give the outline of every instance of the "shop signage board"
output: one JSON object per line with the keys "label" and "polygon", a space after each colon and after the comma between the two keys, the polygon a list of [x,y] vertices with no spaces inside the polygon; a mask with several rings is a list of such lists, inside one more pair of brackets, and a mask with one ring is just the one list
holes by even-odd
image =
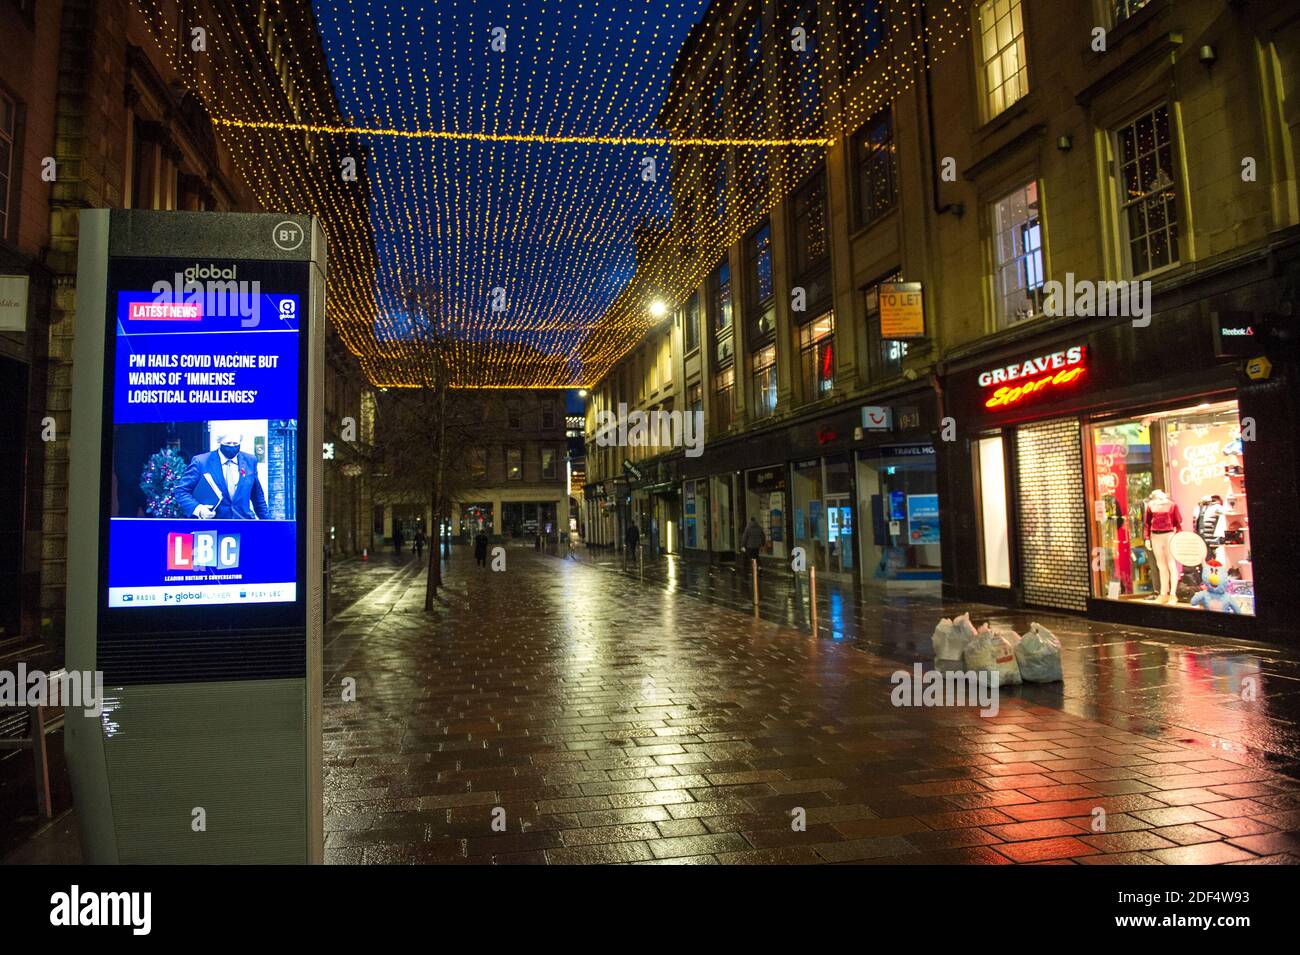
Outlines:
{"label": "shop signage board", "polygon": [[901,283],[882,283],[879,287],[879,303],[880,337],[885,340],[900,340],[925,338],[922,284],[918,282]]}
{"label": "shop signage board", "polygon": [[[112,721],[69,711],[67,750],[87,862],[320,862],[323,856],[323,802],[321,788],[321,576],[325,241],[318,223],[306,216],[95,210],[81,212],[73,401],[69,515],[69,579],[67,661],[69,669],[101,671],[115,698]],[[220,813],[221,827],[189,839],[192,808],[200,804]]]}
{"label": "shop signage board", "polygon": [[929,444],[919,445],[881,445],[860,450],[858,455],[863,458],[914,457],[933,457],[936,453],[934,446]]}
{"label": "shop signage board", "polygon": [[0,275],[0,331],[11,331],[26,332],[27,310],[30,282],[29,275]]}
{"label": "shop signage board", "polygon": [[1248,378],[1255,381],[1267,380],[1271,375],[1272,365],[1268,358],[1261,356],[1257,356],[1246,363],[1245,369]]}
{"label": "shop signage board", "polygon": [[922,425],[922,418],[920,410],[914,407],[903,407],[898,410],[897,419],[898,427],[900,431],[906,431],[919,429]]}
{"label": "shop signage board", "polygon": [[868,431],[892,431],[892,409],[886,406],[865,406],[861,409],[862,419],[862,427]]}
{"label": "shop signage board", "polygon": [[1087,351],[1085,345],[1076,345],[1056,351],[1030,356],[1010,363],[981,371],[977,379],[980,387],[984,389],[984,407],[993,410],[1009,407],[1042,396],[1050,396],[1070,389],[1084,376],[1087,366]]}
{"label": "shop signage board", "polygon": [[1219,357],[1247,357],[1258,354],[1262,347],[1261,343],[1264,339],[1263,329],[1254,313],[1238,311],[1214,311],[1212,315],[1215,355]]}

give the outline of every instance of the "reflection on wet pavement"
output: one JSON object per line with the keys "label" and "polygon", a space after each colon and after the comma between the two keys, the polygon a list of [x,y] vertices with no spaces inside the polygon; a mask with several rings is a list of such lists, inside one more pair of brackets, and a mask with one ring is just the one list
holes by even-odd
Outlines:
{"label": "reflection on wet pavement", "polygon": [[[1300,824],[1300,786],[1290,777],[1293,658],[1205,638],[1107,626],[1055,615],[1032,616],[1061,636],[1066,683],[1004,690],[995,717],[971,707],[894,707],[891,674],[930,659],[929,635],[938,616],[962,609],[922,594],[862,604],[832,587],[819,596],[820,640],[791,626],[802,616],[789,588],[772,575],[764,588],[764,620],[755,622],[734,574],[680,564],[624,573],[613,562],[555,558],[511,548],[506,573],[481,570],[460,549],[451,558],[447,586],[432,617],[423,613],[422,567],[348,565],[337,570],[362,597],[333,617],[326,652],[327,857],[333,862],[1077,862],[1082,863],[1295,862]],[[1032,615],[976,607],[973,616],[1024,629]],[[357,702],[342,702],[339,682],[349,675],[358,680]],[[1260,682],[1256,701],[1241,699],[1252,678]]]}
{"label": "reflection on wet pavement", "polygon": [[[1034,620],[1053,631],[1062,640],[1064,684],[1024,687],[1017,691],[1029,700],[1091,718],[1110,720],[1140,733],[1144,728],[1179,728],[1194,743],[1249,756],[1252,764],[1283,769],[1300,765],[1300,655],[1291,650],[1216,637],[1109,624],[1047,611],[1009,610],[993,606],[940,600],[936,586],[932,594],[887,594],[883,591],[858,591],[822,578],[818,579],[818,631],[823,637],[846,640],[887,659],[908,663],[934,659],[929,637],[938,618],[968,612],[976,623],[1000,624],[1023,633]],[[751,585],[730,567],[665,558],[629,575],[689,595],[752,614]],[[809,621],[807,580],[765,569],[761,575],[760,602],[762,618],[806,629]],[[618,556],[576,551],[577,559],[614,571],[622,568]]]}

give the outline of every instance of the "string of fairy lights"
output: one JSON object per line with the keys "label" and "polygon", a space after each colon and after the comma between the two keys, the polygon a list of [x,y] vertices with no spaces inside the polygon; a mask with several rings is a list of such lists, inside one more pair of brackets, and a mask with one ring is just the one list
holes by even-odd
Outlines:
{"label": "string of fairy lights", "polygon": [[[651,315],[651,300],[676,308],[686,301],[733,244],[791,193],[833,145],[915,84],[924,67],[916,24],[919,2],[756,0],[439,0],[435,3],[281,0],[202,5],[200,18],[182,24],[169,0],[134,0],[154,42],[203,103],[242,180],[263,208],[318,216],[329,240],[328,319],[377,387],[418,384],[433,335],[449,353],[454,384],[464,387],[577,387],[598,382],[660,319]],[[929,4],[927,41],[932,62],[957,45],[970,27],[965,0]],[[206,32],[206,51],[193,52],[185,35],[197,26]],[[356,179],[343,175],[351,159]]]}

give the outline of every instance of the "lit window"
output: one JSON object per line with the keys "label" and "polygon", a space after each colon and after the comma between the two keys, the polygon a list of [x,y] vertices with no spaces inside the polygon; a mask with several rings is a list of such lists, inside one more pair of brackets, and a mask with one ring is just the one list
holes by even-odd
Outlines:
{"label": "lit window", "polygon": [[768,345],[757,352],[751,357],[754,411],[756,418],[767,417],[775,411],[777,399],[777,370],[775,345]]}
{"label": "lit window", "polygon": [[1140,275],[1179,261],[1178,195],[1174,171],[1174,161],[1168,107],[1161,105],[1122,128],[1116,134],[1121,209],[1132,274]]}
{"label": "lit window", "polygon": [[865,303],[870,342],[875,351],[873,359],[874,375],[878,378],[888,377],[902,372],[902,359],[908,354],[908,343],[902,340],[884,339],[881,333],[879,297],[881,284],[900,281],[901,273],[896,270],[865,290]]}
{"label": "lit window", "polygon": [[978,8],[979,45],[983,91],[984,121],[991,120],[1028,93],[1028,82],[1021,0],[985,0]]}
{"label": "lit window", "polygon": [[1004,328],[1041,315],[1043,306],[1044,264],[1038,185],[1035,180],[993,204],[991,215],[993,234],[994,268],[993,276],[997,327]]}
{"label": "lit window", "polygon": [[724,260],[716,269],[711,279],[713,320],[715,329],[721,331],[729,328],[732,321],[732,307],[729,264]]}
{"label": "lit window", "polygon": [[506,462],[507,478],[510,480],[522,480],[522,453],[520,448],[506,448]]}
{"label": "lit window", "polygon": [[892,112],[886,108],[870,120],[854,137],[854,146],[857,186],[857,224],[862,227],[872,222],[893,208],[897,199],[897,188],[895,166],[895,147],[892,128]]}
{"label": "lit window", "polygon": [[799,331],[801,363],[804,386],[804,397],[806,401],[814,401],[826,396],[831,392],[834,382],[834,313],[827,313],[801,326]]}
{"label": "lit window", "polygon": [[1149,0],[1112,0],[1113,18],[1113,23],[1118,24],[1148,5]]}
{"label": "lit window", "polygon": [[718,371],[714,378],[713,422],[716,428],[720,430],[726,429],[731,423],[733,411],[735,372],[734,365]]}
{"label": "lit window", "polygon": [[699,344],[699,316],[700,310],[698,294],[692,296],[688,302],[683,312],[685,353],[689,353],[697,349]]}
{"label": "lit window", "polygon": [[802,279],[810,272],[824,266],[829,256],[827,224],[826,181],[824,168],[820,168],[796,194],[792,199],[793,272],[796,277]]}

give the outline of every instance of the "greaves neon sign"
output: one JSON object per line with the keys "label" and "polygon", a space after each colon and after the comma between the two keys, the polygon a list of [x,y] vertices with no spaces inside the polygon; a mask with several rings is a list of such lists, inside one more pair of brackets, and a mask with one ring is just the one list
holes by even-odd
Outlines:
{"label": "greaves neon sign", "polygon": [[1086,347],[1080,345],[1006,366],[981,372],[977,381],[981,387],[999,386],[985,400],[985,407],[990,409],[1011,406],[1034,394],[1071,385],[1084,375],[1086,368]]}

